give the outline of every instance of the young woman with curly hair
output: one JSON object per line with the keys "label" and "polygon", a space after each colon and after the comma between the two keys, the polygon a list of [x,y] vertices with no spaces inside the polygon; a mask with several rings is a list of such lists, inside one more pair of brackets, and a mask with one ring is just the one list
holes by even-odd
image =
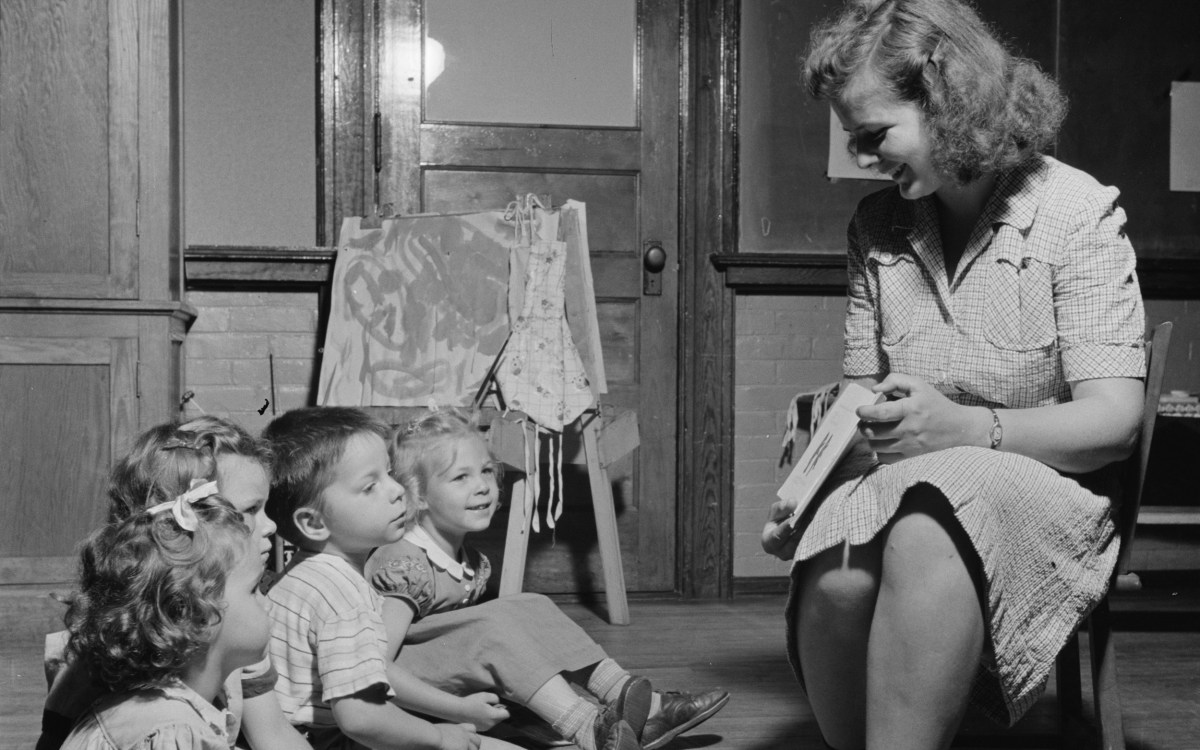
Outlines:
{"label": "young woman with curly hair", "polygon": [[90,536],[81,550],[80,590],[67,613],[70,657],[84,662],[111,693],[94,703],[80,718],[62,747],[72,750],[103,750],[131,747],[229,748],[235,738],[228,735],[233,718],[213,705],[228,675],[261,659],[269,636],[268,619],[257,589],[265,563],[240,513],[216,494],[216,482],[198,485],[174,500],[154,506],[107,525]]}
{"label": "young woman with curly hair", "polygon": [[815,29],[804,71],[811,95],[829,101],[846,132],[857,163],[889,176],[895,185],[862,199],[848,229],[848,299],[843,376],[889,396],[884,403],[860,408],[862,439],[797,522],[782,524],[793,510],[785,501],[774,504],[762,536],[765,550],[794,562],[787,613],[789,657],[829,746],[839,748],[948,748],[970,702],[1003,723],[1014,722],[1037,699],[1060,649],[1106,590],[1118,549],[1112,516],[1117,486],[1114,463],[1129,455],[1136,441],[1142,401],[1144,312],[1117,190],[1039,152],[1053,140],[1066,106],[1056,84],[1032,63],[1012,55],[961,0],[851,0],[839,16]]}

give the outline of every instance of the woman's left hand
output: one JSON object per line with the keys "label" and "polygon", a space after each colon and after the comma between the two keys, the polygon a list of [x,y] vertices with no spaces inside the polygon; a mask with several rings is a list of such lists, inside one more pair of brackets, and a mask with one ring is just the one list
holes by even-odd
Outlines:
{"label": "woman's left hand", "polygon": [[861,407],[856,411],[861,420],[859,428],[882,463],[889,464],[903,459],[952,447],[978,444],[984,428],[978,410],[953,403],[933,386],[914,376],[893,373],[873,387],[874,392],[887,394],[889,399],[879,404]]}

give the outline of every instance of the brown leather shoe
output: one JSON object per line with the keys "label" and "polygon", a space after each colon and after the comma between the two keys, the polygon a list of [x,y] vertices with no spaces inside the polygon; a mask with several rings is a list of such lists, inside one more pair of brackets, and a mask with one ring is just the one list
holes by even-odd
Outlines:
{"label": "brown leather shoe", "polygon": [[603,716],[597,718],[596,729],[596,747],[600,750],[643,750],[633,730],[626,721],[619,719],[605,730],[602,729]]}
{"label": "brown leather shoe", "polygon": [[661,710],[647,720],[641,739],[643,750],[657,750],[680,734],[693,728],[717,713],[729,700],[729,692],[722,690],[712,690],[697,694],[674,692],[661,693]]}
{"label": "brown leather shoe", "polygon": [[609,715],[608,723],[613,723],[620,718],[626,721],[634,732],[636,738],[640,741],[649,716],[653,692],[651,684],[647,678],[639,676],[631,676],[622,688],[617,698],[604,709],[604,713]]}

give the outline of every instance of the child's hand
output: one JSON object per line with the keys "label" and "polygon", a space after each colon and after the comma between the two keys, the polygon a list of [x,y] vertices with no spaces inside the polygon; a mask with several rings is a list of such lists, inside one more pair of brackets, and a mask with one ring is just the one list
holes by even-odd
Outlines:
{"label": "child's hand", "polygon": [[435,724],[434,726],[440,734],[439,750],[478,750],[480,746],[480,738],[472,726],[468,724]]}
{"label": "child's hand", "polygon": [[463,698],[465,709],[464,719],[474,725],[477,731],[487,731],[499,723],[509,718],[509,713],[506,707],[499,703],[499,697],[492,693],[482,692],[468,695]]}

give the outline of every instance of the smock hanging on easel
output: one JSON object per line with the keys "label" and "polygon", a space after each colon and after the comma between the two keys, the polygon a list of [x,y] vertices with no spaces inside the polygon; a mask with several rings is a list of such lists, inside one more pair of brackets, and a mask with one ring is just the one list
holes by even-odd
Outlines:
{"label": "smock hanging on easel", "polygon": [[[551,459],[550,492],[546,510],[546,524],[553,529],[562,512],[562,429],[595,404],[595,397],[567,321],[564,294],[566,263],[566,243],[557,239],[558,217],[546,211],[536,196],[528,195],[510,204],[505,216],[516,227],[516,241],[510,266],[510,299],[511,333],[498,358],[495,377],[508,408],[524,413],[547,440]],[[523,512],[531,515],[533,530],[540,530],[537,509],[540,481],[529,481],[526,486],[526,497],[522,498]],[[535,463],[526,467],[526,473],[536,479],[538,471]],[[520,312],[512,316],[514,306],[519,306]]]}

